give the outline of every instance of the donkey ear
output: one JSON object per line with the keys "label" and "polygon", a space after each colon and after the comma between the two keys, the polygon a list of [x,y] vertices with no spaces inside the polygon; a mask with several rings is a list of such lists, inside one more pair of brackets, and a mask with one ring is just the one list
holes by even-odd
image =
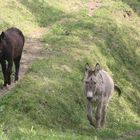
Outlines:
{"label": "donkey ear", "polygon": [[5,33],[3,31],[0,36],[0,40],[3,40],[5,36]]}
{"label": "donkey ear", "polygon": [[89,71],[90,69],[90,67],[88,63],[86,63],[85,66],[85,73]]}
{"label": "donkey ear", "polygon": [[95,74],[97,74],[101,68],[100,69],[100,64],[98,62],[95,66]]}

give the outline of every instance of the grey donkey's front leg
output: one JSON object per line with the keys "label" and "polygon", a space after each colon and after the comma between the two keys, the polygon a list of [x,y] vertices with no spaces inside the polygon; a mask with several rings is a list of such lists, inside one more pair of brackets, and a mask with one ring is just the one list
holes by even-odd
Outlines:
{"label": "grey donkey's front leg", "polygon": [[92,115],[93,115],[93,109],[92,102],[88,101],[87,108],[87,117],[91,125],[95,127],[95,126]]}
{"label": "grey donkey's front leg", "polygon": [[96,128],[100,128],[101,127],[102,113],[103,105],[102,101],[99,101],[97,106],[96,113]]}
{"label": "grey donkey's front leg", "polygon": [[104,104],[102,108],[102,113],[101,126],[102,128],[104,126],[106,119],[106,114],[107,104]]}

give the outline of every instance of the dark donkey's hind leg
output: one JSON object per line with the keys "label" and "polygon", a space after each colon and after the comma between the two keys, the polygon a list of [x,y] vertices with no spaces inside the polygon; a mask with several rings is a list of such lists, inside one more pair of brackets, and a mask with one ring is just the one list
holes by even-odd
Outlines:
{"label": "dark donkey's hind leg", "polygon": [[18,81],[19,77],[19,72],[20,64],[21,56],[18,57],[14,59],[15,67],[15,81]]}
{"label": "dark donkey's hind leg", "polygon": [[11,58],[8,62],[8,66],[6,72],[7,76],[6,74],[7,78],[7,84],[10,85],[11,85],[11,76],[12,72],[13,60]]}
{"label": "dark donkey's hind leg", "polygon": [[5,60],[1,60],[0,63],[1,63],[2,69],[4,80],[4,85],[2,86],[6,86],[7,82],[6,69],[6,61]]}

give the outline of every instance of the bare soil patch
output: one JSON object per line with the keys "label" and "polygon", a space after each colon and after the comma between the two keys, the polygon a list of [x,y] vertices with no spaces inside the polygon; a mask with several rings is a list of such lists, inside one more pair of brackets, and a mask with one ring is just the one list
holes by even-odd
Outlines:
{"label": "bare soil patch", "polygon": [[86,5],[86,6],[88,10],[88,16],[93,16],[95,10],[101,7],[101,1],[100,0],[96,0],[94,1],[93,0],[89,1]]}

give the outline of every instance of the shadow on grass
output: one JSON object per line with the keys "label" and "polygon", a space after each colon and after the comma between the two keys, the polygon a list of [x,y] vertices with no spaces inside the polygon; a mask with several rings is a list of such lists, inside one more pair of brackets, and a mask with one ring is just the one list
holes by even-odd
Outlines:
{"label": "shadow on grass", "polygon": [[32,1],[24,0],[20,0],[21,3],[28,8],[29,11],[31,11],[31,13],[35,16],[36,20],[39,25],[40,26],[44,27],[50,24],[56,23],[55,22],[60,20],[62,18],[66,16],[64,12],[63,14],[63,12],[59,10],[49,6],[48,3],[44,2],[46,1],[30,0]]}

